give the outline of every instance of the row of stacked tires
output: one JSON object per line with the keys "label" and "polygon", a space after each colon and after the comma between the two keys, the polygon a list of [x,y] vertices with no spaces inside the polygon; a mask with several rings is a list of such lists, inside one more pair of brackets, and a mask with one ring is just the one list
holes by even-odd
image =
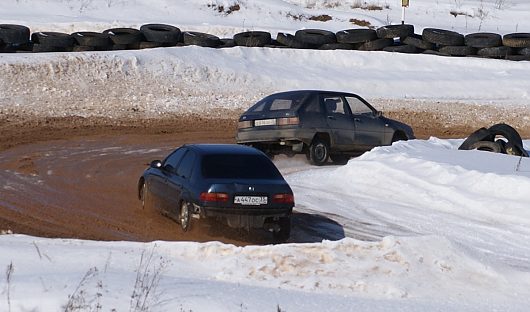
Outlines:
{"label": "row of stacked tires", "polygon": [[236,34],[232,38],[222,39],[210,34],[181,30],[175,26],[163,24],[145,24],[138,29],[130,28],[114,28],[100,32],[76,32],[71,34],[55,32],[40,32],[30,33],[30,28],[20,25],[0,24],[0,52],[58,52],[138,49],[173,46],[194,45],[213,48],[221,48],[237,46],[310,49],[383,51],[405,53],[420,53],[450,56],[470,56],[516,60],[530,60],[530,33],[513,33],[502,36],[498,34],[481,32],[465,35],[452,31],[433,28],[425,28],[421,35],[415,34],[413,25],[404,24],[383,26],[377,29],[348,29],[334,33],[326,30],[314,29],[298,30],[293,34],[279,32],[275,40],[268,31],[249,31]]}

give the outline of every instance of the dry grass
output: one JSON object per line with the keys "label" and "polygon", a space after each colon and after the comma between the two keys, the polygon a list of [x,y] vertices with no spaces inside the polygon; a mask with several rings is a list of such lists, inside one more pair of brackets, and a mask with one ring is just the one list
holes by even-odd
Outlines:
{"label": "dry grass", "polygon": [[368,4],[368,3],[357,0],[351,6],[352,9],[359,9],[371,11],[379,11],[385,9],[390,9],[390,5],[386,4],[384,6],[376,4]]}
{"label": "dry grass", "polygon": [[451,16],[452,14],[455,18],[460,15],[461,16],[465,16],[472,17],[471,15],[464,12],[452,10],[450,12]]}
{"label": "dry grass", "polygon": [[316,21],[326,22],[327,21],[332,20],[332,17],[328,15],[324,14],[323,15],[313,16],[309,17],[309,20]]}
{"label": "dry grass", "polygon": [[241,8],[239,4],[237,3],[234,4],[229,6],[227,10],[223,5],[209,4],[207,6],[214,9],[218,12],[220,13],[224,13],[227,15],[240,10]]}
{"label": "dry grass", "polygon": [[369,21],[352,18],[352,19],[349,20],[349,22],[355,25],[357,25],[363,27],[374,28]]}

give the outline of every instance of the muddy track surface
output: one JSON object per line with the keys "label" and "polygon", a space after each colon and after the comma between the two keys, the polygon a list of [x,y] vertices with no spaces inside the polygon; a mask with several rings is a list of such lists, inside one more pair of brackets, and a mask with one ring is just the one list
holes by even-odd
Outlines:
{"label": "muddy track surface", "polygon": [[[74,118],[23,119],[16,117],[3,118],[0,127],[3,134],[0,138],[0,229],[37,236],[105,240],[126,240],[141,241],[164,240],[220,241],[242,245],[252,243],[271,243],[269,233],[250,233],[198,224],[192,232],[182,233],[178,224],[154,211],[143,210],[137,196],[137,180],[149,161],[162,158],[176,147],[186,143],[207,142],[214,143],[233,143],[238,111],[224,118],[210,119],[191,116],[152,120],[114,120]],[[311,213],[298,212],[294,215],[291,242],[315,242],[324,239],[339,239],[345,236],[344,229],[332,217]],[[389,114],[412,124],[416,130],[418,137],[465,137],[473,127],[462,123],[451,127],[440,127],[435,118],[422,117],[422,123],[406,119],[412,115],[402,111]]]}

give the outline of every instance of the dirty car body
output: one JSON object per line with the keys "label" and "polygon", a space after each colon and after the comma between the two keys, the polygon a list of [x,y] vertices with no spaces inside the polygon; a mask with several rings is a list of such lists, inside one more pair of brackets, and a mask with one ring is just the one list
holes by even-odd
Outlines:
{"label": "dirty car body", "polygon": [[413,139],[414,135],[411,127],[398,121],[384,117],[381,112],[377,110],[361,97],[352,93],[316,90],[300,90],[277,93],[270,95],[259,101],[240,116],[236,138],[237,143],[252,146],[259,149],[272,156],[282,153],[289,155],[305,153],[314,165],[323,165],[329,157],[334,161],[343,162],[352,156],[356,156],[377,146],[388,145],[395,141]]}
{"label": "dirty car body", "polygon": [[152,207],[181,223],[183,230],[188,230],[192,219],[206,219],[220,221],[231,227],[248,229],[263,228],[273,233],[276,239],[287,240],[290,232],[290,219],[294,205],[294,198],[292,190],[270,159],[260,151],[250,147],[233,144],[192,144],[180,146],[162,161],[153,161],[140,178],[138,185],[139,197],[144,205]]}

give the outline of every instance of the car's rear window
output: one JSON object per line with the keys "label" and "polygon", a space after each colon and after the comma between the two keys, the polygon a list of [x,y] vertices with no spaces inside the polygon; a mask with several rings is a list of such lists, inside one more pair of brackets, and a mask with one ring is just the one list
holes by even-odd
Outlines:
{"label": "car's rear window", "polygon": [[202,173],[203,177],[208,178],[233,179],[282,179],[281,175],[275,166],[266,156],[258,155],[231,155],[221,154],[217,155],[207,155],[202,158]]}
{"label": "car's rear window", "polygon": [[254,106],[249,109],[249,112],[272,111],[287,110],[296,110],[300,105],[306,96],[308,94],[302,93],[295,93],[293,94],[285,93],[283,94],[277,94],[266,97],[258,102]]}

